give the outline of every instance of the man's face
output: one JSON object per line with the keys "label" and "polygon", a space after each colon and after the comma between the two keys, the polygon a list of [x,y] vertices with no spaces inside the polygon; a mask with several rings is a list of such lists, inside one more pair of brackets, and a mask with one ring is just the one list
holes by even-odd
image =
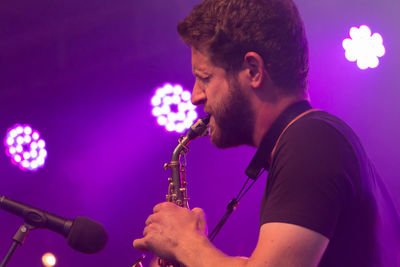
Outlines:
{"label": "man's face", "polygon": [[253,145],[253,134],[254,118],[250,102],[246,93],[241,86],[237,78],[230,75],[222,68],[214,65],[209,59],[208,55],[192,47],[192,64],[193,72],[196,78],[192,94],[192,103],[195,105],[204,105],[204,111],[211,115],[210,124],[211,136],[211,140],[217,147],[224,148],[236,146],[244,144]]}

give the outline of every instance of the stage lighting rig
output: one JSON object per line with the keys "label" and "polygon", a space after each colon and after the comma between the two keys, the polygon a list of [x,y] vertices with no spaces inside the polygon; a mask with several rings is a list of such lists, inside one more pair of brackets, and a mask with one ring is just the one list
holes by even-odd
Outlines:
{"label": "stage lighting rig", "polygon": [[169,132],[173,132],[182,133],[189,128],[197,118],[199,116],[195,110],[197,108],[190,102],[191,98],[191,93],[178,84],[174,85],[167,83],[161,87],[156,89],[155,95],[151,98],[152,110],[152,114],[156,117],[158,125],[162,126]]}
{"label": "stage lighting rig", "polygon": [[21,170],[28,171],[35,171],[39,168],[44,166],[47,155],[46,144],[44,140],[40,137],[40,133],[36,130],[32,129],[32,127],[28,125],[16,124],[8,130],[4,140],[5,149],[6,155],[10,157],[12,164],[18,166]]}

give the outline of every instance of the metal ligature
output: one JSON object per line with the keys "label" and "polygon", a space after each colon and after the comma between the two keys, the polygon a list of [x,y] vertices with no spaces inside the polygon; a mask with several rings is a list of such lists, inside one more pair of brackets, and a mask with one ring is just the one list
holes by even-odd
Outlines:
{"label": "metal ligature", "polygon": [[[170,169],[171,173],[171,177],[167,179],[169,183],[168,189],[168,193],[166,196],[166,201],[174,203],[181,207],[189,208],[188,202],[189,198],[187,192],[187,185],[185,172],[186,160],[186,155],[189,150],[187,146],[190,142],[198,137],[204,136],[208,135],[208,126],[210,119],[209,115],[196,121],[190,128],[187,133],[179,138],[179,143],[174,150],[172,155],[171,162],[164,164],[164,170]],[[163,267],[167,267],[172,266],[177,267],[182,265],[174,263],[171,263],[163,259],[159,259],[158,264]]]}

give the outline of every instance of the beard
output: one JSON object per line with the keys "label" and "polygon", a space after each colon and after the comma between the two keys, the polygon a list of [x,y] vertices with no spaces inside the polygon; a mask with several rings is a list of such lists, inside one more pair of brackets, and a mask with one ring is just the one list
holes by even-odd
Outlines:
{"label": "beard", "polygon": [[249,99],[241,90],[239,82],[233,77],[229,79],[229,93],[227,97],[213,108],[211,120],[211,141],[216,147],[223,148],[233,147],[241,145],[253,145],[254,115]]}

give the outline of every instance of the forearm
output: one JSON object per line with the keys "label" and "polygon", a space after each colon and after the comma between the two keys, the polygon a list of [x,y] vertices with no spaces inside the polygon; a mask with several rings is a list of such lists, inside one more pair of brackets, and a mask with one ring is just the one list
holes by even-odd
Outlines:
{"label": "forearm", "polygon": [[221,266],[244,267],[246,266],[248,261],[247,258],[241,257],[231,257],[225,254],[219,250],[205,237],[199,237],[189,242],[185,242],[184,246],[180,248],[176,254],[177,260],[183,264],[188,267],[200,267]]}

